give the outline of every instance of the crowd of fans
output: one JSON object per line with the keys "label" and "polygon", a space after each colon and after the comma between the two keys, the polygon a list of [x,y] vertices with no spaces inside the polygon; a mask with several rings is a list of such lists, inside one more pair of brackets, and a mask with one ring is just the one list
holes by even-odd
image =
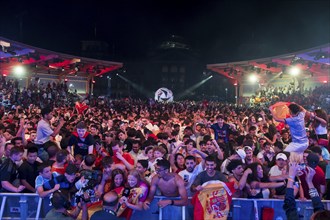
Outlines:
{"label": "crowd of fans", "polygon": [[29,87],[20,88],[18,79],[8,79],[4,76],[0,76],[0,99],[1,101],[0,106],[10,107],[19,105],[27,107],[31,104],[37,104],[42,107],[49,105],[55,105],[60,106],[71,105],[79,99],[79,97],[75,90],[74,92],[70,91],[66,82],[41,83],[38,78],[33,82],[29,83]]}
{"label": "crowd of fans", "polygon": [[[27,193],[38,193],[41,198],[50,199],[52,206],[46,205],[48,219],[59,218],[64,214],[75,219],[82,209],[82,219],[88,219],[88,205],[103,201],[103,209],[95,213],[91,219],[101,219],[107,216],[118,216],[130,219],[133,211],[148,210],[155,195],[159,194],[168,198],[158,202],[159,207],[188,205],[188,198],[202,190],[205,182],[212,180],[219,180],[223,182],[234,182],[236,188],[233,198],[268,198],[283,199],[290,193],[291,203],[286,200],[286,212],[292,211],[292,198],[304,200],[314,198],[316,194],[322,199],[329,199],[330,195],[329,175],[330,171],[328,146],[318,140],[329,138],[328,115],[324,110],[318,109],[311,112],[313,116],[305,119],[306,134],[309,141],[308,149],[304,151],[302,161],[291,157],[285,149],[292,141],[289,127],[276,122],[267,108],[238,107],[214,102],[199,102],[185,101],[164,104],[131,99],[113,100],[89,100],[89,106],[85,105],[83,109],[77,106],[54,103],[54,98],[67,97],[65,86],[58,84],[48,85],[44,91],[47,95],[35,95],[33,87],[21,92],[21,104],[10,110],[3,108],[0,114],[1,119],[0,150],[1,162],[0,179],[2,192]],[[66,204],[67,198],[74,203],[76,208],[72,211],[67,211],[70,204]],[[6,90],[16,88],[15,83],[6,83]],[[43,102],[43,105],[28,105]],[[129,196],[133,190],[135,196]]]}
{"label": "crowd of fans", "polygon": [[289,84],[289,86],[280,87],[276,87],[272,85],[265,87],[263,87],[257,91],[255,95],[250,98],[250,104],[253,106],[268,106],[273,104],[279,101],[293,101],[302,105],[308,106],[312,109],[317,109],[315,108],[320,107],[329,113],[330,109],[330,96],[329,87],[327,84],[323,84],[320,86],[316,87],[312,90],[311,88],[305,91],[295,90],[293,85]]}

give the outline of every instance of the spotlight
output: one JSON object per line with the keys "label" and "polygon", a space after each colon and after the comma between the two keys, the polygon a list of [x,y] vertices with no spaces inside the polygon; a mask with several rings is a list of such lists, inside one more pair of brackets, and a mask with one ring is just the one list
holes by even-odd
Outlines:
{"label": "spotlight", "polygon": [[291,67],[290,70],[290,74],[293,76],[295,76],[299,75],[300,71],[301,70],[297,67]]}
{"label": "spotlight", "polygon": [[117,76],[120,74],[116,73],[116,77]]}
{"label": "spotlight", "polygon": [[93,80],[92,83],[95,84],[95,80]]}
{"label": "spotlight", "polygon": [[63,80],[66,82],[68,82],[68,79],[66,78]]}
{"label": "spotlight", "polygon": [[254,83],[258,81],[258,77],[254,74],[251,74],[249,77],[249,81],[252,83]]}
{"label": "spotlight", "polygon": [[15,66],[13,70],[14,72],[17,76],[22,76],[24,74],[25,70],[22,66],[16,66],[16,68]]}

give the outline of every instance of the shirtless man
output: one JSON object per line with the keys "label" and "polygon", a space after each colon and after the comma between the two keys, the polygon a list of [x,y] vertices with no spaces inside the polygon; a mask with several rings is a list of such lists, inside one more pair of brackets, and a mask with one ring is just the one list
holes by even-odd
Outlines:
{"label": "shirtless man", "polygon": [[182,177],[175,173],[172,173],[168,170],[170,169],[170,165],[169,161],[163,159],[157,161],[155,168],[157,175],[152,178],[151,185],[148,197],[144,203],[144,208],[145,210],[149,209],[150,204],[154,198],[155,193],[158,187],[161,192],[163,196],[170,197],[176,197],[180,196],[182,198],[179,200],[172,200],[168,199],[166,200],[162,200],[157,203],[159,207],[163,208],[169,205],[184,206],[188,205],[188,198],[186,189]]}

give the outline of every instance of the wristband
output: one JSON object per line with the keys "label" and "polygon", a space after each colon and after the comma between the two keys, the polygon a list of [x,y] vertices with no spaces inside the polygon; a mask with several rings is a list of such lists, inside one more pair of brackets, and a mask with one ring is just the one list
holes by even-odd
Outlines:
{"label": "wristband", "polygon": [[317,192],[316,188],[310,188],[309,190],[309,194],[311,198],[318,197],[319,197],[318,190]]}

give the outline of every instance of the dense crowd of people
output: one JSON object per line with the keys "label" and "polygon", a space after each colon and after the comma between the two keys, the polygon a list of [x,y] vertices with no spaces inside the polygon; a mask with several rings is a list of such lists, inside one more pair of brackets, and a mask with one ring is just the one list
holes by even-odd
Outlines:
{"label": "dense crowd of people", "polygon": [[71,105],[77,101],[79,97],[75,91],[70,91],[69,87],[65,81],[64,82],[40,83],[40,80],[38,78],[33,82],[29,83],[29,86],[27,87],[20,88],[18,79],[8,79],[4,76],[0,76],[0,99],[1,101],[0,106],[10,107],[19,105],[27,107],[31,104],[37,104],[42,107],[49,105],[55,105],[60,106]]}
{"label": "dense crowd of people", "polygon": [[[0,192],[27,193],[36,193],[41,197],[50,201],[43,207],[48,211],[46,219],[62,219],[63,215],[75,219],[82,210],[82,219],[88,219],[88,206],[102,200],[102,209],[92,214],[91,219],[103,219],[116,216],[129,219],[134,211],[148,211],[155,195],[162,195],[168,198],[158,202],[159,207],[188,205],[188,198],[203,190],[206,182],[216,180],[234,184],[234,198],[272,198],[285,200],[285,209],[288,216],[298,216],[292,210],[294,206],[294,199],[329,199],[330,195],[330,167],[329,142],[329,123],[327,111],[317,108],[308,111],[297,105],[300,110],[285,121],[274,116],[268,108],[227,105],[215,102],[198,102],[188,101],[165,103],[126,99],[119,100],[95,99],[73,105],[60,104],[53,101],[55,97],[68,96],[64,86],[59,84],[49,85],[45,89],[46,96],[34,96],[33,89],[22,92],[23,101],[12,109],[3,107],[0,113],[1,120],[0,149],[1,162],[0,171]],[[298,117],[304,129],[298,134],[293,124]],[[306,144],[300,154],[293,154],[294,150]],[[301,118],[299,112],[302,108],[306,117]],[[75,205],[75,210],[68,211],[71,203]],[[322,205],[318,204],[319,213],[324,209]],[[16,87],[14,83],[5,89]]]}
{"label": "dense crowd of people", "polygon": [[328,84],[323,84],[312,89],[310,88],[304,91],[297,90],[296,91],[292,85],[281,87],[276,87],[272,85],[265,87],[263,87],[256,92],[250,99],[250,104],[253,106],[268,106],[275,103],[279,101],[293,101],[300,104],[305,106],[309,106],[311,109],[315,109],[319,107],[323,109],[328,112],[330,111],[330,97],[329,88]]}

